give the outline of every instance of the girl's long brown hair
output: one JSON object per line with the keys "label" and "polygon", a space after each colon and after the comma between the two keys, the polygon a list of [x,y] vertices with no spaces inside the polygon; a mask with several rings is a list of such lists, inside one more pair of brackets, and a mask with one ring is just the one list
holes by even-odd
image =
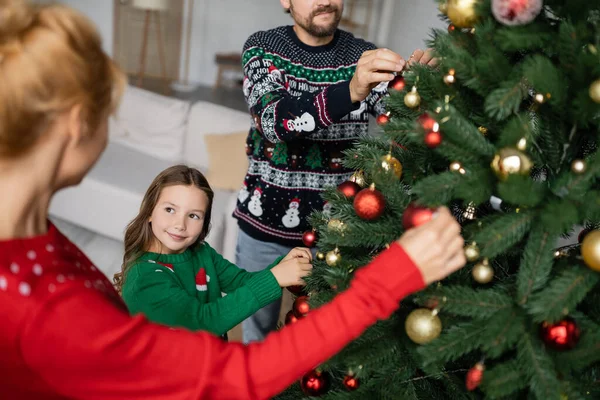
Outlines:
{"label": "girl's long brown hair", "polygon": [[145,193],[138,215],[128,224],[124,239],[124,253],[121,271],[114,275],[114,282],[117,290],[121,293],[128,269],[137,261],[144,252],[148,251],[154,239],[150,223],[150,218],[162,191],[165,187],[179,185],[192,185],[204,192],[208,198],[208,206],[204,217],[203,228],[197,240],[192,246],[197,246],[204,240],[209,233],[213,200],[214,194],[207,180],[201,172],[185,165],[176,165],[161,172],[153,181]]}

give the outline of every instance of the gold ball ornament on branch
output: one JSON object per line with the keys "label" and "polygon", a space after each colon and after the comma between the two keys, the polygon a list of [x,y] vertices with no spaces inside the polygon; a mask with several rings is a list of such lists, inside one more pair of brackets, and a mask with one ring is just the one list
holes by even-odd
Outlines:
{"label": "gold ball ornament on branch", "polygon": [[592,100],[596,103],[600,103],[600,79],[597,79],[590,85],[589,90],[589,95]]}
{"label": "gold ball ornament on branch", "polygon": [[412,109],[419,107],[421,102],[421,99],[420,95],[417,90],[416,86],[413,86],[412,90],[405,95],[404,100],[404,104],[408,107]]}
{"label": "gold ball ornament on branch", "polygon": [[581,247],[581,253],[585,263],[590,269],[600,272],[600,230],[593,230],[585,235],[582,242]]}
{"label": "gold ball ornament on branch", "polygon": [[477,0],[448,0],[447,9],[447,15],[453,25],[459,28],[471,28],[476,22],[479,16],[477,15],[476,8]]}
{"label": "gold ball ornament on branch", "polygon": [[475,281],[481,284],[486,284],[492,281],[494,276],[494,269],[490,265],[488,259],[483,259],[482,261],[476,264],[473,268],[471,272],[473,277]]}
{"label": "gold ball ornament on branch", "polygon": [[471,243],[465,247],[464,252],[466,258],[468,262],[474,262],[478,260],[480,256],[480,252],[479,248],[475,242]]}
{"label": "gold ball ornament on branch", "polygon": [[357,184],[361,187],[365,187],[366,186],[366,182],[364,174],[362,171],[356,171],[350,178],[349,180],[356,183]]}
{"label": "gold ball ornament on branch", "polygon": [[326,260],[327,265],[332,266],[334,266],[340,261],[341,257],[339,253],[339,249],[335,249],[331,251],[329,251],[326,255],[325,262]]}
{"label": "gold ball ornament on branch", "polygon": [[446,15],[448,11],[448,3],[445,1],[444,1],[440,3],[439,2],[438,9],[442,15],[443,14]]}
{"label": "gold ball ornament on branch", "polygon": [[338,219],[331,219],[328,223],[328,230],[336,232],[343,233],[346,229],[346,224],[342,221]]}
{"label": "gold ball ornament on branch", "polygon": [[320,261],[325,261],[326,257],[326,255],[322,252],[318,251],[316,254],[316,259]]}
{"label": "gold ball ornament on branch", "polygon": [[418,344],[425,344],[430,342],[440,336],[442,329],[442,324],[440,319],[437,315],[437,310],[431,310],[424,308],[413,310],[410,314],[409,314],[405,322],[405,330],[409,338],[414,342]]}
{"label": "gold ball ornament on branch", "polygon": [[577,174],[582,174],[586,172],[587,168],[587,164],[584,160],[578,159],[577,159],[572,162],[571,167],[572,172],[576,173]]}
{"label": "gold ball ornament on branch", "polygon": [[381,158],[381,168],[387,172],[391,172],[399,179],[402,177],[403,167],[399,160],[398,160],[389,153]]}
{"label": "gold ball ornament on branch", "polygon": [[503,148],[497,153],[492,161],[491,166],[498,178],[503,181],[507,180],[510,175],[528,175],[533,165],[531,161],[527,155],[521,151],[513,148]]}

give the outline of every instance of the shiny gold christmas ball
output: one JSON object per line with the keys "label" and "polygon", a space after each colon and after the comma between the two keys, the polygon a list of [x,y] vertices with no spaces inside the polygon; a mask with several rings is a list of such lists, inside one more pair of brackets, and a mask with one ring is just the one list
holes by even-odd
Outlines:
{"label": "shiny gold christmas ball", "polygon": [[331,251],[326,254],[326,263],[330,266],[335,266],[336,264],[340,259],[341,258],[338,251],[334,250]]}
{"label": "shiny gold christmas ball", "polygon": [[492,281],[494,274],[494,270],[489,264],[489,260],[485,259],[475,265],[472,270],[472,275],[475,281],[481,284],[486,284]]}
{"label": "shiny gold christmas ball", "polygon": [[480,256],[480,251],[476,243],[474,242],[466,246],[464,250],[465,256],[468,262],[474,262],[478,260]]}
{"label": "shiny gold christmas ball", "polygon": [[345,231],[346,227],[345,223],[342,221],[338,219],[331,219],[328,223],[328,229],[332,231],[342,232]]}
{"label": "shiny gold christmas ball", "polygon": [[393,172],[395,176],[399,179],[402,177],[403,167],[399,160],[398,160],[389,153],[381,158],[381,166],[385,171],[389,172]]}
{"label": "shiny gold christmas ball", "polygon": [[495,156],[491,164],[491,166],[498,178],[505,181],[512,174],[528,175],[532,167],[532,164],[528,156],[523,152],[513,148],[502,148]]}
{"label": "shiny gold christmas ball", "polygon": [[442,329],[442,325],[441,321],[434,311],[424,308],[413,310],[410,314],[409,314],[405,322],[405,329],[408,336],[412,341],[418,344],[426,344],[437,338],[441,333]]}
{"label": "shiny gold christmas ball", "polygon": [[581,253],[585,263],[590,269],[600,272],[600,230],[593,230],[586,235],[581,245]]}
{"label": "shiny gold christmas ball", "polygon": [[589,95],[592,100],[597,103],[600,103],[600,79],[598,79],[591,84],[589,88]]}
{"label": "shiny gold christmas ball", "polygon": [[419,106],[421,101],[421,98],[418,92],[416,87],[413,87],[412,90],[405,95],[404,100],[405,105],[410,108],[415,108]]}
{"label": "shiny gold christmas ball", "polygon": [[488,130],[486,127],[482,126],[481,125],[478,129],[481,134],[485,136],[486,134],[487,136]]}
{"label": "shiny gold christmas ball", "polygon": [[475,7],[478,0],[448,0],[447,9],[447,14],[453,25],[459,28],[470,28],[474,25],[478,18]]}
{"label": "shiny gold christmas ball", "polygon": [[448,3],[446,2],[441,2],[438,6],[438,11],[439,9],[440,13],[446,15],[448,10]]}
{"label": "shiny gold christmas ball", "polygon": [[350,178],[349,180],[356,183],[357,184],[362,187],[365,187],[366,185],[364,174],[362,171],[356,171]]}
{"label": "shiny gold christmas ball", "polygon": [[317,260],[322,261],[324,261],[326,257],[324,253],[320,252],[317,252],[316,255]]}
{"label": "shiny gold christmas ball", "polygon": [[572,162],[571,167],[572,172],[577,173],[575,174],[580,174],[584,173],[587,169],[587,165],[585,161],[583,160],[577,159]]}

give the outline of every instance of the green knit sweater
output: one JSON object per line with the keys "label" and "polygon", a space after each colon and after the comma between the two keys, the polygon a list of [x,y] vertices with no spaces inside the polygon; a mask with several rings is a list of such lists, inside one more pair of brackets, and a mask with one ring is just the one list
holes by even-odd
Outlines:
{"label": "green knit sweater", "polygon": [[[168,255],[147,252],[128,270],[123,287],[123,298],[131,314],[143,313],[151,321],[174,327],[183,327],[193,330],[203,330],[222,335],[261,308],[279,298],[282,291],[270,269],[279,263],[281,257],[265,270],[251,273],[239,268],[225,259],[207,244],[203,243],[198,249],[187,249],[184,253]],[[222,291],[228,295],[222,297]]]}

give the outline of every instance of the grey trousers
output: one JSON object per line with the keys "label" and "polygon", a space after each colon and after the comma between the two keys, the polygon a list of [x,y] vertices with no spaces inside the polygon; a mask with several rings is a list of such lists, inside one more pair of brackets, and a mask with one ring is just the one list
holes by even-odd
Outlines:
{"label": "grey trousers", "polygon": [[[236,248],[236,265],[250,272],[256,272],[265,269],[279,257],[288,253],[294,247],[289,247],[274,243],[258,241],[240,230],[238,236]],[[256,341],[261,341],[272,331],[276,329],[281,306],[281,297],[280,299],[260,309],[253,315],[242,322],[243,342],[247,344]]]}

